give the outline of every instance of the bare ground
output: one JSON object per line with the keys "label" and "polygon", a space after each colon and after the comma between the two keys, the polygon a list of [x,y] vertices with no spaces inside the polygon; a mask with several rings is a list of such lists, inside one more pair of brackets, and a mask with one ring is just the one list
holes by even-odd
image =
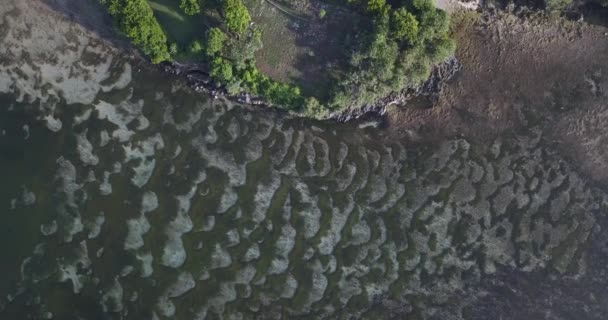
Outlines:
{"label": "bare ground", "polygon": [[543,131],[545,140],[553,144],[584,171],[588,175],[598,181],[608,182],[608,131],[604,128],[608,123],[608,63],[608,29],[603,27],[565,21],[549,21],[542,17],[520,18],[507,13],[487,15],[470,12],[456,14],[453,31],[458,43],[456,56],[463,65],[463,70],[445,86],[436,105],[431,108],[399,107],[393,106],[389,111],[389,122],[392,131],[399,136],[404,135],[415,140],[439,140],[449,136],[463,136],[478,142],[487,142],[508,132],[533,128]]}

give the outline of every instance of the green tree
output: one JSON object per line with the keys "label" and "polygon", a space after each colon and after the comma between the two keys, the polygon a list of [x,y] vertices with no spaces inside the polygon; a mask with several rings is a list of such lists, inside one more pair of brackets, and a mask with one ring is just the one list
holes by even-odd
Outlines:
{"label": "green tree", "polygon": [[107,6],[109,12],[113,17],[117,24],[119,29],[131,39],[135,45],[139,47],[146,55],[148,55],[153,63],[157,63],[171,59],[167,45],[167,39],[165,34],[155,17],[151,8],[146,0],[101,0],[101,3]]}
{"label": "green tree", "polygon": [[304,113],[309,117],[317,118],[318,119],[322,119],[326,117],[329,112],[328,111],[326,107],[320,104],[320,103],[317,99],[313,97],[310,97],[306,99]]}
{"label": "green tree", "polygon": [[214,27],[210,29],[207,33],[207,46],[206,51],[207,55],[212,56],[217,53],[222,51],[224,47],[224,43],[226,42],[227,38],[226,34],[219,29]]}
{"label": "green tree", "polygon": [[228,46],[228,50],[224,50],[226,58],[230,59],[237,69],[246,69],[248,62],[255,62],[255,52],[262,48],[261,32],[256,29],[250,29],[239,39],[230,39]]}
{"label": "green tree", "polygon": [[404,8],[400,8],[392,12],[391,21],[390,19],[392,35],[399,40],[404,40],[410,43],[415,43],[418,33],[418,22],[415,16],[409,12]]}
{"label": "green tree", "polygon": [[180,7],[187,15],[195,15],[201,12],[200,3],[199,5],[199,0],[181,0]]}
{"label": "green tree", "polygon": [[419,23],[419,33],[418,33],[420,40],[426,40],[439,37],[443,37],[449,31],[449,16],[444,11],[437,9],[433,6],[433,3],[426,0],[414,0],[414,4],[419,6],[416,13],[416,16]]}
{"label": "green tree", "polygon": [[241,33],[246,30],[251,21],[250,15],[247,9],[241,0],[224,0],[223,12],[225,19],[226,26],[229,31],[237,33]]}
{"label": "green tree", "polygon": [[211,74],[214,78],[225,84],[229,83],[233,76],[233,71],[232,66],[230,62],[220,57],[216,57],[211,64],[212,69]]}
{"label": "green tree", "polygon": [[386,0],[368,0],[367,5],[367,10],[368,12],[380,15],[384,15],[388,12],[388,8],[386,4]]}
{"label": "green tree", "polygon": [[203,50],[203,46],[200,40],[194,40],[190,45],[189,49],[191,54],[198,54],[202,52]]}
{"label": "green tree", "polygon": [[427,55],[431,58],[433,63],[435,63],[443,61],[453,54],[455,50],[456,46],[454,40],[450,38],[446,35],[442,36],[444,37],[439,37],[430,42],[427,48]]}

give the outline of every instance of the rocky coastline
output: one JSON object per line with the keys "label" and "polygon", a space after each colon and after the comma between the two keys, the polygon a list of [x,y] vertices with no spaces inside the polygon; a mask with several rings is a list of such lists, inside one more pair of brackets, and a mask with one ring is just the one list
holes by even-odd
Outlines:
{"label": "rocky coastline", "polygon": [[450,57],[448,60],[434,67],[428,79],[421,85],[415,88],[407,87],[398,92],[394,92],[384,98],[379,100],[374,103],[365,105],[360,107],[350,107],[338,112],[331,113],[329,118],[338,122],[346,122],[357,119],[367,119],[385,116],[387,106],[395,104],[405,106],[412,98],[420,97],[428,100],[432,103],[436,102],[445,83],[456,75],[462,69],[462,65],[456,57]]}
{"label": "rocky coastline", "polygon": [[[380,118],[385,115],[387,107],[394,104],[401,105],[406,105],[408,101],[415,97],[424,97],[432,102],[436,101],[445,82],[454,77],[456,73],[462,69],[460,62],[454,57],[450,57],[448,60],[434,67],[428,79],[421,85],[415,88],[407,87],[398,92],[394,92],[384,98],[372,103],[357,107],[349,107],[340,111],[330,113],[326,119],[342,123],[360,119],[371,119]],[[165,62],[160,64],[160,69],[169,74],[183,78],[191,89],[197,92],[208,94],[215,98],[224,97],[231,101],[243,104],[265,107],[275,107],[280,110],[280,106],[273,104],[260,97],[244,92],[237,94],[231,94],[223,87],[217,87],[204,64],[172,62]]]}

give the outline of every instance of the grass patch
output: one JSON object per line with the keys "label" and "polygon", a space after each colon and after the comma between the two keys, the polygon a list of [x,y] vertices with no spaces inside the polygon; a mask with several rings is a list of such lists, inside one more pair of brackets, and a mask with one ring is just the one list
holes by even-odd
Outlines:
{"label": "grass patch", "polygon": [[287,3],[280,1],[268,1],[249,0],[244,1],[251,13],[252,19],[262,32],[262,40],[265,46],[256,53],[256,64],[261,71],[275,80],[299,86],[305,96],[313,96],[321,100],[327,100],[332,82],[331,75],[328,71],[330,66],[338,64],[342,56],[346,41],[345,36],[355,28],[357,24],[351,13],[349,19],[343,10],[338,10],[325,5],[326,15],[333,19],[323,19],[319,17],[318,13],[321,8],[319,3],[308,1],[298,1]]}

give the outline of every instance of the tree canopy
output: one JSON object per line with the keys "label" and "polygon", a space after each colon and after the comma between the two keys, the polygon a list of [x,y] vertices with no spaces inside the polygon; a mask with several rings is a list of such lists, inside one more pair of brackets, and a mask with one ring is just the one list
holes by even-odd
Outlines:
{"label": "tree canopy", "polygon": [[218,28],[211,28],[207,33],[207,46],[206,51],[207,55],[212,56],[216,53],[221,52],[224,46],[225,41],[227,40],[227,35]]}
{"label": "tree canopy", "polygon": [[241,33],[245,31],[251,22],[251,18],[249,13],[247,9],[241,0],[224,0],[223,5],[223,13],[225,17],[226,26],[229,31],[237,33]]}
{"label": "tree canopy", "polygon": [[[251,25],[251,17],[242,0],[215,0],[215,6],[210,6],[208,10],[218,10],[221,24],[207,29],[206,33],[187,44],[189,58],[199,59],[210,65],[210,72],[218,86],[223,86],[231,95],[244,91],[261,96],[273,103],[294,109],[298,109],[312,116],[319,117],[333,109],[371,103],[393,91],[417,86],[428,77],[433,65],[444,60],[453,53],[456,44],[448,37],[449,18],[446,13],[436,8],[432,0],[404,0],[398,3],[387,4],[386,0],[342,0],[363,17],[361,27],[353,29],[345,38],[357,40],[345,44],[344,63],[330,66],[329,71],[333,79],[330,97],[324,97],[320,101],[311,97],[302,97],[299,87],[279,82],[262,73],[257,69],[255,52],[263,47],[261,32],[256,25]],[[107,6],[121,30],[155,62],[169,60],[172,53],[178,57],[176,43],[168,47],[167,39],[146,0],[99,0]],[[172,0],[188,15],[201,14],[201,0]],[[325,16],[323,9],[318,15]],[[569,1],[565,0],[544,0],[549,1]]]}
{"label": "tree canopy", "polygon": [[180,7],[187,15],[195,15],[201,12],[200,3],[199,5],[199,0],[181,0]]}
{"label": "tree canopy", "polygon": [[128,36],[132,40],[134,44],[140,47],[144,53],[150,57],[153,63],[158,63],[163,61],[170,60],[170,56],[167,44],[167,39],[164,32],[154,16],[153,12],[146,0],[100,0],[102,4],[105,4],[114,18],[120,30]]}
{"label": "tree canopy", "polygon": [[416,41],[418,33],[418,21],[415,16],[404,8],[400,8],[393,11],[391,18],[391,27],[392,33],[395,38],[399,40],[405,40],[410,43],[414,43]]}

